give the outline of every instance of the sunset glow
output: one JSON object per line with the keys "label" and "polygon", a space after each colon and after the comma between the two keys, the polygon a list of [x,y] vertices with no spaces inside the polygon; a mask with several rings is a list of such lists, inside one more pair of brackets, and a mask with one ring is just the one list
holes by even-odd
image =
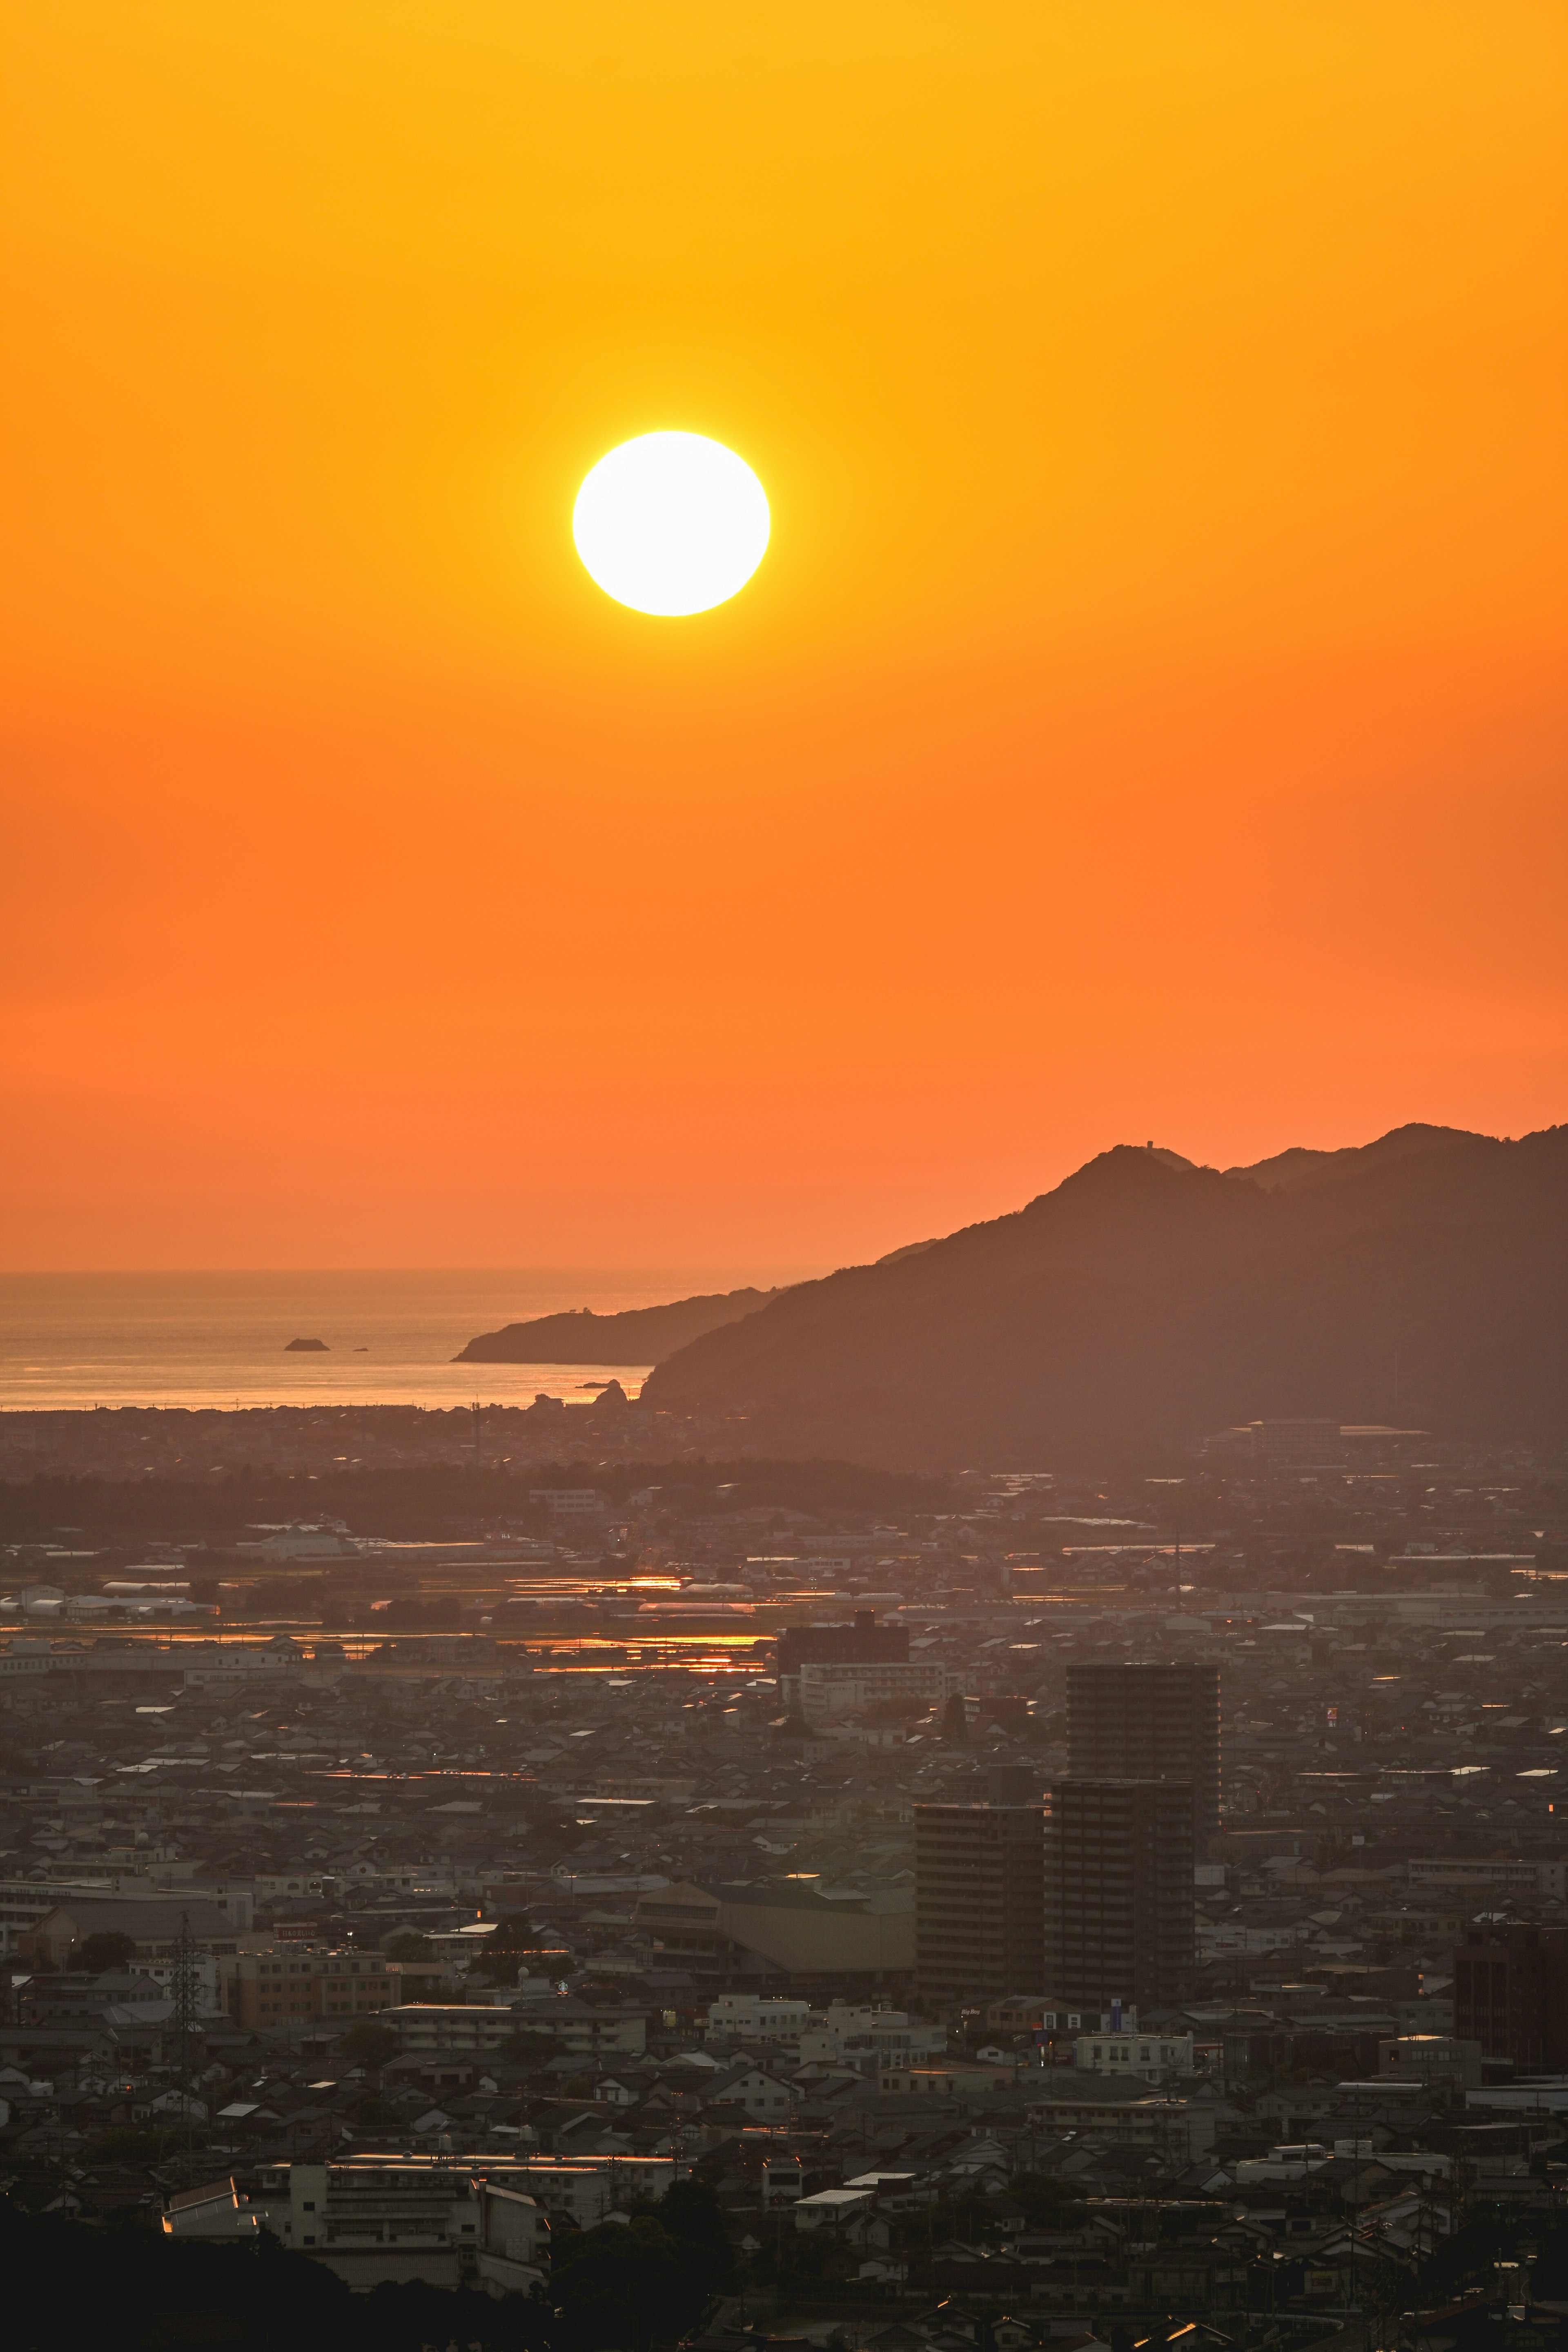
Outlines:
{"label": "sunset glow", "polygon": [[[1548,0],[1079,0],[626,9],[173,1],[144,10],[58,0],[6,11],[6,748],[4,1255],[21,1266],[841,1265],[1016,1205],[1111,1141],[1152,1138],[1206,1162],[1361,1140],[1412,1118],[1516,1133],[1563,1117],[1568,1004],[1563,918],[1568,16]],[[677,425],[745,457],[776,522],[762,570],[710,619],[656,626],[609,604],[573,547],[573,502],[604,453]]]}

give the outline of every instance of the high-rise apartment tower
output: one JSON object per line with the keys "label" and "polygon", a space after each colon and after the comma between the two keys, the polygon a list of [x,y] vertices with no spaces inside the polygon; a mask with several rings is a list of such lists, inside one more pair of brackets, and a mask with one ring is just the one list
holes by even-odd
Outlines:
{"label": "high-rise apartment tower", "polygon": [[1025,1786],[1026,1772],[993,1773],[987,1790],[992,1801],[917,1803],[914,1809],[916,1885],[916,1968],[921,1995],[938,2004],[954,2005],[1044,1990],[1044,1799],[1037,1781],[1032,1796]]}
{"label": "high-rise apartment tower", "polygon": [[1190,1781],[1068,1776],[1049,1792],[1044,1844],[1044,1958],[1047,1992],[1067,2006],[1091,2011],[1109,2010],[1116,2000],[1152,2009],[1188,1998],[1194,1960],[1194,1804]]}
{"label": "high-rise apartment tower", "polygon": [[1192,1785],[1197,1853],[1201,1859],[1218,1831],[1220,1813],[1220,1695],[1218,1668],[1194,1664],[1087,1664],[1069,1666],[1067,1675],[1068,1772],[1075,1778],[1184,1780]]}

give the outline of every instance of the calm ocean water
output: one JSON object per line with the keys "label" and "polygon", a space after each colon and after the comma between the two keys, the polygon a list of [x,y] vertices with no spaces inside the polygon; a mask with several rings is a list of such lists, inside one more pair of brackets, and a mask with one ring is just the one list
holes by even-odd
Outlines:
{"label": "calm ocean water", "polygon": [[[584,1307],[604,1313],[753,1284],[763,1287],[800,1278],[805,1270],[706,1269],[0,1274],[0,1410],[134,1404],[207,1406],[331,1402],[461,1404],[473,1401],[528,1402],[541,1390],[570,1401],[591,1402],[589,1382],[615,1376],[634,1394],[647,1367],[453,1364],[450,1360],[470,1338],[510,1321]],[[325,1340],[326,1354],[287,1355],[287,1341],[298,1337]]]}

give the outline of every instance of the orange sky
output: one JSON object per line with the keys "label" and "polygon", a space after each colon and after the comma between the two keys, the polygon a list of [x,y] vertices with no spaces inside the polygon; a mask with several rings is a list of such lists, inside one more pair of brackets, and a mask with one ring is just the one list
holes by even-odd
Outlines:
{"label": "orange sky", "polygon": [[[9,1265],[839,1263],[1017,1203],[1109,1142],[1150,1137],[1220,1163],[1428,1118],[1515,1132],[1568,1116],[1563,874],[1568,21],[1558,1],[998,0],[6,0],[5,790],[0,1254]],[[696,620],[650,621],[605,599],[574,560],[569,511],[584,471],[619,439],[666,425],[714,435],[757,467],[773,507],[770,555],[737,602]]]}

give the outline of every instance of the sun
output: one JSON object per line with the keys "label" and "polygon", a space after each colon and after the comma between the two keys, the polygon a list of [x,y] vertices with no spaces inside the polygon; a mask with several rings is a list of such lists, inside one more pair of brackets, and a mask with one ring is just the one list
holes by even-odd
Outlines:
{"label": "sun", "polygon": [[684,616],[710,609],[734,596],[756,571],[768,544],[772,519],[763,484],[743,459],[717,441],[690,432],[667,431],[640,436],[616,447],[594,466],[580,486],[572,519],[575,547],[588,572],[609,596],[638,612],[659,616]]}

